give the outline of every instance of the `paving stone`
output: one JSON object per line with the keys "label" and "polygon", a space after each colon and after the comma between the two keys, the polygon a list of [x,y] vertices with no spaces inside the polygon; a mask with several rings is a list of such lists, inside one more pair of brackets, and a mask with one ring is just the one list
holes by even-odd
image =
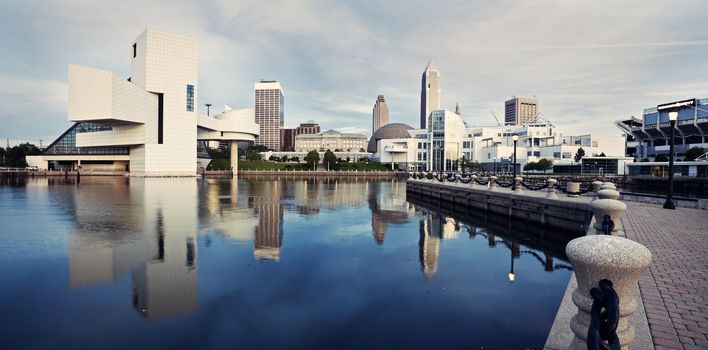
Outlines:
{"label": "paving stone", "polygon": [[656,349],[708,349],[708,303],[706,299],[708,295],[708,229],[708,211],[682,208],[674,210],[667,210],[657,205],[628,202],[627,212],[622,221],[627,237],[645,245],[653,253],[653,262],[648,272],[640,279],[639,287],[645,307],[651,333]]}

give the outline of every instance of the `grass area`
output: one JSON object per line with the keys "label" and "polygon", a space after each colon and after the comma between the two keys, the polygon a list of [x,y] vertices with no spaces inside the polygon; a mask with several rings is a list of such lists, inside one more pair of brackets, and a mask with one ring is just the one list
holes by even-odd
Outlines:
{"label": "grass area", "polygon": [[[239,163],[239,170],[313,170],[306,163],[287,163],[264,161],[249,161],[241,160]],[[360,162],[356,163],[338,163],[334,170],[351,171],[357,170],[360,171],[391,171],[390,168],[378,163],[369,163]],[[226,159],[212,159],[207,168],[207,170],[231,170],[230,160]]]}

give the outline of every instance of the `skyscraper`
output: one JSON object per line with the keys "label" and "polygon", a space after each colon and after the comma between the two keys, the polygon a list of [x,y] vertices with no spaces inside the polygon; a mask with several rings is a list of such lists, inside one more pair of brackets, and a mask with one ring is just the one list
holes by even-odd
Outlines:
{"label": "skyscraper", "polygon": [[513,98],[505,102],[505,125],[516,125],[527,124],[536,122],[538,111],[538,99],[519,97],[513,97]]}
{"label": "skyscraper", "polygon": [[284,97],[281,85],[276,81],[270,81],[263,80],[255,84],[255,121],[259,125],[260,135],[255,141],[255,145],[262,145],[274,150],[280,150],[280,129],[284,124]]}
{"label": "skyscraper", "polygon": [[384,95],[378,95],[377,100],[373,108],[372,113],[372,134],[382,126],[388,124],[389,117],[388,112],[388,108],[385,100]]}
{"label": "skyscraper", "polygon": [[421,90],[421,103],[420,126],[421,129],[427,129],[427,118],[431,111],[440,109],[441,102],[440,73],[434,65],[431,59],[427,65],[425,70],[422,75]]}

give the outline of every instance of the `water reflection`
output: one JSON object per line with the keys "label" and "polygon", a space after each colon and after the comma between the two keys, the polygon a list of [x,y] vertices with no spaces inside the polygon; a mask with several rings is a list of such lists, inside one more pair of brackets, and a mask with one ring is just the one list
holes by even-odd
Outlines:
{"label": "water reflection", "polygon": [[[404,182],[330,179],[182,179],[98,178],[84,177],[80,184],[67,179],[36,179],[11,187],[0,187],[0,198],[7,193],[25,194],[26,199],[10,208],[26,206],[66,222],[66,230],[53,233],[65,240],[61,255],[67,257],[70,298],[59,301],[79,308],[97,300],[113,314],[111,321],[95,319],[85,311],[73,318],[69,315],[47,321],[45,332],[61,321],[73,327],[84,319],[105,323],[95,331],[132,326],[146,344],[180,347],[157,336],[156,329],[184,332],[185,339],[197,340],[212,336],[231,340],[244,347],[287,348],[296,343],[303,348],[332,348],[342,344],[333,339],[347,339],[350,348],[371,348],[375,339],[391,339],[377,347],[396,348],[436,347],[432,340],[461,347],[521,348],[542,343],[559,302],[569,275],[563,251],[569,235],[478,213],[467,213],[424,199],[407,197]],[[494,330],[521,328],[518,346],[504,342],[494,343]],[[280,334],[277,342],[264,335],[267,329],[294,329]],[[63,279],[61,288],[41,295],[49,301],[68,289]],[[519,325],[513,321],[527,317],[542,321]],[[429,329],[429,322],[460,325]],[[131,323],[143,319],[150,321],[171,319],[167,322],[141,322],[145,329]],[[228,331],[206,325],[229,324]],[[436,303],[419,302],[434,295]],[[0,271],[0,277],[7,281],[9,273]],[[471,323],[480,331],[469,331]],[[309,339],[324,339],[310,344]],[[28,314],[41,312],[39,307]]]}
{"label": "water reflection", "polygon": [[[139,314],[151,320],[189,314],[197,309],[197,247],[195,243],[197,228],[197,186],[192,179],[145,179],[135,178],[128,185],[124,182],[105,183],[93,188],[73,192],[73,207],[76,226],[69,238],[69,284],[71,288],[82,288],[98,283],[114,280],[125,274],[130,274],[132,281],[132,305]],[[111,203],[106,203],[106,198],[111,198]]]}
{"label": "water reflection", "polygon": [[[558,269],[573,270],[568,263],[554,263],[554,258],[566,260],[564,250],[565,246],[570,239],[575,238],[562,231],[516,221],[511,221],[502,216],[493,216],[489,214],[476,212],[462,214],[453,209],[466,210],[460,207],[446,208],[441,207],[439,202],[431,203],[429,198],[422,199],[415,196],[407,198],[409,202],[414,205],[421,214],[420,226],[419,252],[421,268],[426,277],[430,278],[437,272],[441,240],[457,239],[463,229],[467,231],[469,239],[474,239],[479,235],[486,240],[488,247],[493,248],[500,244],[509,249],[510,253],[510,269],[508,277],[510,282],[514,282],[517,276],[514,272],[514,260],[521,258],[522,254],[537,260],[546,272],[551,272]],[[522,243],[530,249],[521,249]],[[505,226],[499,223],[507,223]]]}

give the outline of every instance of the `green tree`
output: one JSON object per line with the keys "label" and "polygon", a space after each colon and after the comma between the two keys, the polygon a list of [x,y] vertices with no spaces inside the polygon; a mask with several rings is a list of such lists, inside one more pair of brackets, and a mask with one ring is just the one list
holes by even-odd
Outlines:
{"label": "green tree", "polygon": [[575,162],[579,162],[585,155],[585,151],[584,150],[581,146],[577,151],[574,157]]}
{"label": "green tree", "polygon": [[538,170],[538,163],[531,161],[529,161],[524,165],[523,170],[528,171]]}
{"label": "green tree", "polygon": [[284,155],[281,159],[282,162],[288,162],[288,160],[289,160],[287,155]]}
{"label": "green tree", "polygon": [[5,158],[6,152],[5,148],[1,147],[0,148],[0,166],[4,166],[5,162]]}
{"label": "green tree", "polygon": [[28,143],[23,143],[16,146],[9,148],[5,149],[5,166],[12,167],[26,167],[27,165],[25,157],[29,155],[40,155],[40,150],[35,145]]}
{"label": "green tree", "polygon": [[547,170],[551,170],[553,167],[553,161],[549,159],[545,158],[541,158],[537,163],[537,169],[535,170],[540,170],[544,171],[545,174]]}
{"label": "green tree", "polygon": [[245,150],[245,159],[251,161],[262,161],[262,155],[255,149],[250,147]]}
{"label": "green tree", "polygon": [[315,165],[319,162],[320,158],[319,154],[316,150],[312,150],[307,153],[307,154],[304,159],[307,164],[314,169]]}
{"label": "green tree", "polygon": [[328,170],[333,168],[336,163],[337,163],[337,158],[333,152],[332,151],[328,149],[325,153],[323,158],[323,162],[325,166]]}
{"label": "green tree", "polygon": [[292,157],[291,160],[293,162],[299,163],[300,162],[300,158],[296,156],[297,157]]}
{"label": "green tree", "polygon": [[701,147],[695,146],[686,151],[684,160],[685,159],[686,161],[690,161],[694,160],[699,157],[705,153],[705,150]]}

